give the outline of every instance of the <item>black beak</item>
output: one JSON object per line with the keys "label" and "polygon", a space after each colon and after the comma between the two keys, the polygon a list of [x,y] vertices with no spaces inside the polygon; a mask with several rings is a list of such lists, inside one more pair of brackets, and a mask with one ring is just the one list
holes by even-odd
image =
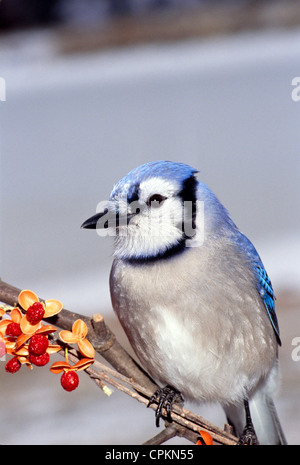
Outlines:
{"label": "black beak", "polygon": [[103,225],[99,223],[99,226],[98,223],[99,219],[100,219],[105,215],[108,213],[108,209],[103,210],[105,211],[96,214],[85,221],[81,226],[81,228],[90,229],[97,229],[97,227],[104,228],[105,228],[105,224]]}
{"label": "black beak", "polygon": [[[136,213],[127,215],[122,217],[117,213],[112,212],[108,213],[108,209],[105,209],[104,212],[100,212],[86,220],[81,226],[81,228],[88,229],[108,229],[109,227],[118,228],[120,224],[124,225],[128,224],[131,218],[136,215]],[[105,221],[103,217],[104,217],[105,215]],[[103,220],[100,219],[103,218]]]}
{"label": "black beak", "polygon": [[142,207],[139,203],[136,207],[136,211],[132,213],[128,213],[124,215],[120,215],[117,209],[112,208],[112,209],[105,208],[102,212],[96,214],[85,221],[81,226],[81,228],[90,229],[100,229],[117,228],[122,225],[128,225],[131,219],[141,211]]}

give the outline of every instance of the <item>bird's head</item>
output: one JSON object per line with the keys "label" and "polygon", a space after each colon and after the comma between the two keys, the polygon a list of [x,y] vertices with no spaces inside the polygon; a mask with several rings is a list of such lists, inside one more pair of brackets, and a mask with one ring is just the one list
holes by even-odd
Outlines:
{"label": "bird's head", "polygon": [[185,164],[166,161],[158,161],[141,165],[130,172],[116,184],[111,194],[109,201],[101,211],[83,223],[82,228],[92,228],[115,236],[115,256],[121,259],[137,261],[142,261],[165,257],[178,253],[186,247],[188,241],[192,240],[196,234],[195,218],[196,214],[197,188],[198,181],[195,177],[196,170]]}

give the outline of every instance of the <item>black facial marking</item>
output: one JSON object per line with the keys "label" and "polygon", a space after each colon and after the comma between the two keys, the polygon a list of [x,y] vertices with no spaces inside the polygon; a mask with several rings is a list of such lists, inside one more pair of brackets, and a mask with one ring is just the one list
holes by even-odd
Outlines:
{"label": "black facial marking", "polygon": [[[186,179],[183,184],[183,187],[179,195],[181,198],[184,205],[185,210],[184,221],[190,223],[183,226],[183,231],[191,230],[195,232],[196,224],[196,214],[197,206],[196,204],[197,180],[193,174],[192,176]],[[190,236],[186,236],[186,240],[187,239],[193,236],[188,235]]]}
{"label": "black facial marking", "polygon": [[140,186],[138,185],[134,185],[128,194],[127,201],[129,205],[133,202],[135,202],[139,200]]}
{"label": "black facial marking", "polygon": [[153,263],[157,261],[158,260],[162,260],[169,259],[178,255],[188,249],[186,247],[186,241],[184,237],[183,239],[179,241],[176,245],[165,250],[165,251],[152,256],[144,256],[142,255],[137,257],[133,257],[125,259],[126,262],[132,265],[144,265]]}

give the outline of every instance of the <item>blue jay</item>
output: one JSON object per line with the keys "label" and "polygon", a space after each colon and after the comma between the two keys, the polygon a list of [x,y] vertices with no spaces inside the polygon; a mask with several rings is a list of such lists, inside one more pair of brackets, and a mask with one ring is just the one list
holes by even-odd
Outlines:
{"label": "blue jay", "polygon": [[150,402],[158,401],[157,426],[165,406],[169,419],[174,400],[182,398],[196,402],[220,402],[239,439],[239,444],[286,444],[272,399],[278,376],[278,347],[280,339],[272,286],[260,257],[251,242],[239,230],[224,207],[210,189],[196,178],[197,171],[186,164],[167,161],[154,161],[135,168],[115,185],[105,209],[84,222],[82,227],[106,229],[115,233],[114,259],[110,275],[110,286],[112,305],[131,344],[146,371],[161,387],[153,396]]}

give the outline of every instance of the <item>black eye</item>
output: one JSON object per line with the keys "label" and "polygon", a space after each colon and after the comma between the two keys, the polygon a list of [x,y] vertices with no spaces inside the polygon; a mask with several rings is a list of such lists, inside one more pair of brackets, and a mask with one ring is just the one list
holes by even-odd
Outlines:
{"label": "black eye", "polygon": [[154,194],[150,197],[149,198],[147,204],[152,207],[156,208],[160,206],[166,198],[166,197],[163,196],[159,194]]}

